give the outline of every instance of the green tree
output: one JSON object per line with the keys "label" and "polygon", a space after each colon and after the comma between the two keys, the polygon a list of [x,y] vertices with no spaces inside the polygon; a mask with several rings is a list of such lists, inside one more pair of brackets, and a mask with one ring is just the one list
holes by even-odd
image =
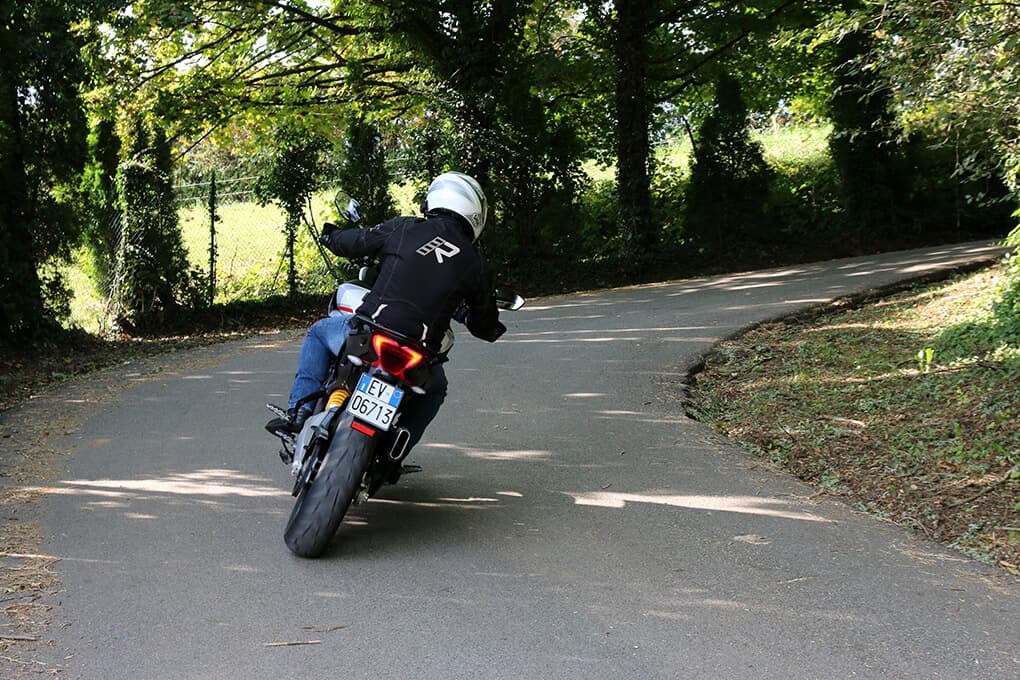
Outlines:
{"label": "green tree", "polygon": [[80,190],[85,204],[83,214],[84,221],[83,230],[84,241],[91,254],[91,273],[95,286],[104,294],[109,294],[115,269],[120,233],[120,215],[117,210],[118,194],[116,179],[119,162],[120,140],[115,131],[114,123],[106,119],[99,119],[93,125],[87,140],[88,158],[82,175]]}
{"label": "green tree", "polygon": [[1015,112],[1020,103],[1019,87],[1007,66],[1010,41],[1020,27],[1020,12],[1005,5],[971,2],[925,4],[909,0],[901,3],[853,2],[851,12],[835,12],[819,25],[817,42],[831,55],[832,93],[827,109],[835,125],[830,148],[841,179],[846,222],[858,239],[873,234],[892,236],[926,230],[973,230],[974,235],[1004,226],[1002,199],[1019,164],[1013,154],[1018,131]]}
{"label": "green tree", "polygon": [[[91,3],[68,0],[24,0],[0,4],[0,125],[0,261],[0,342],[36,337],[51,324],[58,310],[45,304],[66,298],[57,279],[39,277],[40,266],[54,258],[67,257],[71,246],[78,241],[78,227],[73,208],[74,189],[85,157],[86,123],[78,92],[87,75],[78,54],[85,40],[70,29],[91,10]],[[58,293],[48,297],[47,289]]]}
{"label": "green tree", "polygon": [[936,3],[908,0],[890,4],[867,0],[860,10],[845,20],[876,36],[873,48],[862,61],[861,68],[883,73],[891,84],[893,106],[902,113],[901,120],[908,131],[929,131],[932,138],[945,140],[956,148],[962,173],[996,175],[1003,178],[1015,194],[1020,192],[1020,129],[1020,79],[1016,66],[1017,49],[1020,44],[1020,7],[1010,3],[992,3],[969,0]]}
{"label": "green tree", "polygon": [[[392,39],[410,53],[423,56],[429,87],[420,110],[426,131],[442,130],[443,150],[438,153],[426,142],[424,158],[449,158],[447,169],[460,170],[478,178],[488,194],[494,215],[485,237],[491,253],[504,261],[545,257],[554,250],[564,224],[569,224],[573,204],[581,183],[580,163],[584,150],[570,112],[569,99],[560,97],[569,64],[565,51],[553,48],[553,40],[570,34],[570,22],[562,3],[515,0],[439,2],[404,2],[389,3],[377,20],[392,27]],[[417,177],[423,180],[440,168],[426,161]]]}
{"label": "green tree", "polygon": [[318,187],[318,183],[323,171],[323,153],[328,145],[323,137],[303,128],[288,124],[277,128],[272,146],[269,152],[270,161],[268,172],[260,178],[255,191],[262,202],[275,202],[285,210],[286,218],[283,228],[285,243],[285,253],[288,263],[288,293],[293,296],[297,290],[297,279],[295,259],[295,244],[299,227],[303,222],[306,208],[311,197]]}
{"label": "green tree", "polygon": [[872,49],[872,38],[863,31],[852,31],[843,36],[837,43],[834,90],[830,104],[830,115],[834,125],[830,148],[840,178],[847,223],[860,240],[864,234],[875,234],[894,229],[900,220],[899,203],[907,198],[909,185],[908,166],[902,162],[901,133],[891,106],[891,90],[876,70],[861,68],[860,60]]}
{"label": "green tree", "polygon": [[769,191],[770,171],[763,157],[761,145],[750,138],[748,111],[742,96],[739,80],[726,74],[720,78],[716,87],[715,106],[701,125],[694,151],[691,175],[685,198],[686,206],[685,235],[692,239],[695,245],[717,253],[726,247],[738,249],[743,245],[753,245],[766,226],[764,212]]}
{"label": "green tree", "polygon": [[120,85],[103,91],[105,102],[145,100],[181,139],[202,135],[241,113],[264,126],[275,117],[314,112],[313,128],[331,117],[370,114],[389,130],[395,121],[438,119],[443,149],[429,148],[418,180],[429,170],[459,169],[478,176],[489,193],[496,217],[489,237],[508,244],[506,254],[546,252],[557,231],[547,225],[564,223],[562,205],[570,206],[581,179],[580,160],[583,151],[565,98],[559,96],[566,57],[556,41],[571,30],[568,4],[559,1],[475,0],[376,3],[365,0],[333,5],[272,2],[241,5],[225,0],[206,0],[185,10],[167,0],[135,4],[131,15],[118,17],[108,51],[116,56],[115,70],[122,75]]}
{"label": "green tree", "polygon": [[176,320],[183,308],[193,308],[203,305],[201,277],[191,272],[179,225],[177,207],[172,184],[172,161],[169,143],[161,127],[143,119],[135,123],[124,143],[130,158],[119,166],[117,180],[122,215],[121,220],[122,233],[119,241],[115,295],[118,306],[118,320],[123,328],[149,332],[161,328],[165,322]]}
{"label": "green tree", "polygon": [[[655,173],[652,143],[666,123],[665,108],[684,112],[696,107],[703,84],[728,70],[726,65],[752,37],[768,34],[799,5],[791,0],[762,0],[750,3],[716,2],[693,2],[689,0],[618,0],[614,3],[586,2],[584,32],[591,40],[593,49],[605,55],[599,60],[605,70],[611,64],[612,79],[600,79],[602,86],[610,85],[614,94],[612,128],[607,137],[614,142],[620,210],[619,223],[623,249],[629,259],[640,258],[658,243],[659,231],[651,210],[650,180]],[[799,13],[789,21],[803,21]]]}
{"label": "green tree", "polygon": [[[1020,71],[1017,67],[1017,51],[1020,44],[1020,7],[1013,3],[991,3],[972,0],[932,3],[910,0],[887,4],[870,0],[848,20],[871,31],[876,39],[875,48],[865,57],[863,68],[882,71],[893,85],[893,105],[902,112],[901,119],[908,132],[920,132],[949,146],[956,160],[956,174],[964,178],[1001,181],[1009,190],[1009,206],[1015,209],[1020,202]],[[1015,254],[1007,260],[1007,280],[994,307],[996,335],[1016,347],[1020,324],[1020,261]],[[968,202],[981,202],[989,197],[981,190],[968,192]],[[1015,227],[1006,242],[1015,247],[1020,245],[1020,232]],[[1020,210],[1013,213],[1015,225]]]}
{"label": "green tree", "polygon": [[377,125],[363,117],[358,117],[349,123],[342,144],[340,162],[337,171],[337,178],[340,188],[358,200],[363,207],[365,218],[368,224],[377,224],[392,216],[395,210],[390,191],[391,178],[386,166],[386,158],[381,135]]}
{"label": "green tree", "polygon": [[280,117],[295,114],[348,112],[358,105],[382,105],[397,97],[407,97],[415,79],[415,65],[410,56],[388,50],[389,26],[370,23],[362,3],[311,3],[276,0],[242,4],[229,0],[206,0],[184,6],[174,0],[130,2],[131,11],[107,16],[103,42],[94,52],[103,54],[113,78],[91,94],[100,107],[125,113],[148,109],[160,117],[173,140],[197,140],[241,118],[252,127],[269,130]]}

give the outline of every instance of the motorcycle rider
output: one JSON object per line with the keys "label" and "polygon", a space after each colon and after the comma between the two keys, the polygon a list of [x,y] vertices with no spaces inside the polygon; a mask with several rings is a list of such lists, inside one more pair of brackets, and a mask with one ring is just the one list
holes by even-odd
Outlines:
{"label": "motorcycle rider", "polygon": [[[376,258],[379,262],[378,277],[356,313],[411,338],[415,338],[436,353],[454,315],[476,337],[493,343],[507,330],[499,320],[494,294],[494,282],[486,261],[476,246],[485,225],[488,206],[478,181],[460,172],[445,172],[433,180],[422,203],[423,217],[395,217],[369,229],[344,230],[327,223],[319,241],[339,256]],[[354,313],[321,318],[308,331],[300,352],[298,366],[288,401],[288,418],[274,418],[265,427],[271,434],[279,430],[298,432],[312,410],[312,403],[294,409],[301,398],[321,388],[333,357],[337,355],[349,334]],[[401,423],[410,433],[409,448],[416,444],[446,398],[447,380],[441,364],[435,366],[425,393],[410,401],[402,414]]]}

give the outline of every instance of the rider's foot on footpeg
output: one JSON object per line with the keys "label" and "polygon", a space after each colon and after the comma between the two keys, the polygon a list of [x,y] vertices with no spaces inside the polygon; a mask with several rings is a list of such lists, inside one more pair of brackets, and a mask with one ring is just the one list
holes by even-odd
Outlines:
{"label": "rider's foot on footpeg", "polygon": [[301,410],[289,409],[286,417],[277,417],[272,419],[266,423],[265,428],[271,435],[278,436],[277,431],[282,431],[290,433],[296,433],[301,430],[305,421],[310,414],[309,410],[302,408]]}

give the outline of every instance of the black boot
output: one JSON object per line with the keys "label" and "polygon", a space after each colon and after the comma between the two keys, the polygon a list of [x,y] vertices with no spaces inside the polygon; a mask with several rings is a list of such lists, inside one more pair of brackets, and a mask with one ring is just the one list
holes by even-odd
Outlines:
{"label": "black boot", "polygon": [[303,408],[297,410],[293,409],[288,409],[286,417],[275,417],[265,424],[265,429],[275,436],[278,431],[294,434],[299,433],[305,422],[311,413],[311,409]]}

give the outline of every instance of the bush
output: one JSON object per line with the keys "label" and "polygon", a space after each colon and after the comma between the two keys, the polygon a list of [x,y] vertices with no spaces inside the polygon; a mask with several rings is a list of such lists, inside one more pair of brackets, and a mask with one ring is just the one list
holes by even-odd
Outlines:
{"label": "bush", "polygon": [[938,235],[953,234],[960,240],[965,238],[1001,235],[1005,226],[1009,224],[1013,205],[1008,189],[999,177],[978,169],[970,169],[958,159],[961,151],[952,145],[936,143],[916,135],[904,149],[905,161],[910,167],[906,173],[910,179],[909,193],[902,202],[905,212],[904,231],[914,234],[926,232]]}
{"label": "bush", "polygon": [[[935,347],[936,355],[946,359],[975,358],[989,358],[1003,362],[1008,366],[1020,372],[1020,252],[1014,251],[1005,259],[1002,271],[988,291],[982,303],[974,308],[970,321],[948,329],[940,336]],[[1020,246],[1020,226],[1007,237],[1006,244],[1014,247]]]}
{"label": "bush", "polygon": [[181,235],[173,192],[168,175],[144,160],[135,160],[121,164],[117,178],[123,212],[123,229],[118,253],[115,297],[119,311],[118,320],[121,325],[134,330],[149,330],[162,324],[167,313],[183,307],[189,309],[203,306],[204,285],[201,274],[189,270]]}
{"label": "bush", "polygon": [[772,226],[766,237],[769,242],[776,245],[795,245],[807,242],[818,243],[834,243],[838,241],[842,222],[842,210],[839,198],[839,177],[831,157],[827,153],[800,157],[776,159],[771,162],[772,178],[766,210],[767,220]]}
{"label": "bush", "polygon": [[1006,239],[1006,244],[1014,248],[1013,252],[1009,255],[1006,261],[1006,273],[1004,282],[998,298],[993,304],[992,309],[995,324],[1004,343],[1009,345],[1012,349],[1020,350],[1020,227],[1016,227]]}
{"label": "bush", "polygon": [[[579,197],[576,229],[568,230],[561,238],[563,243],[569,243],[577,258],[582,263],[603,261],[620,252],[622,245],[618,225],[619,201],[615,180],[603,180],[591,184],[586,192]],[[561,248],[565,255],[569,255],[567,248]]]}
{"label": "bush", "polygon": [[687,194],[689,178],[688,173],[681,166],[664,162],[657,165],[655,174],[652,179],[653,213],[653,221],[660,226],[659,241],[662,249],[667,256],[676,254],[678,250],[690,245],[685,227],[685,198]]}

